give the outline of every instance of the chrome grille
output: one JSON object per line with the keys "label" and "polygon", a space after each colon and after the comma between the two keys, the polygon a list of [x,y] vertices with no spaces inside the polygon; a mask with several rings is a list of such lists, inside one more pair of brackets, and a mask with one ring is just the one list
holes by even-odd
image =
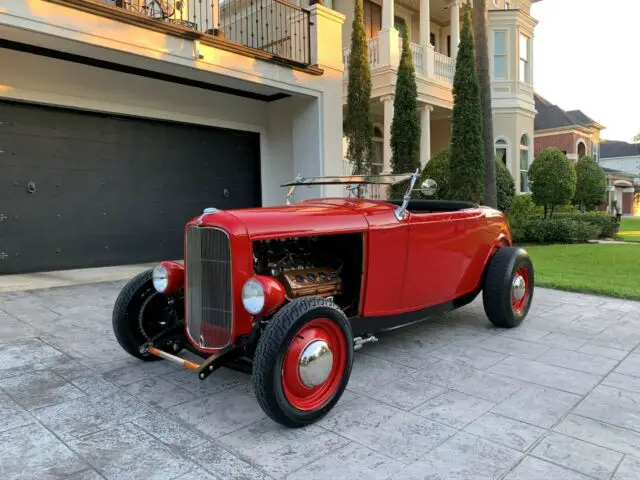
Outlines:
{"label": "chrome grille", "polygon": [[222,230],[215,228],[204,228],[190,227],[186,234],[186,250],[185,254],[186,276],[186,319],[189,335],[199,346],[207,348],[223,348],[231,342],[232,332],[232,289],[230,243],[227,234]]}

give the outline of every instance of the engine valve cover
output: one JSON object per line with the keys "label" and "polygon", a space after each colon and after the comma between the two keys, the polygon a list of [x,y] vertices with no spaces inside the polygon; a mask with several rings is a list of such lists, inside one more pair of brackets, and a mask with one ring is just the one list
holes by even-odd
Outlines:
{"label": "engine valve cover", "polygon": [[342,293],[342,280],[336,272],[330,268],[309,268],[303,269],[288,270],[282,273],[282,280],[287,296],[290,300],[308,295],[333,296]]}

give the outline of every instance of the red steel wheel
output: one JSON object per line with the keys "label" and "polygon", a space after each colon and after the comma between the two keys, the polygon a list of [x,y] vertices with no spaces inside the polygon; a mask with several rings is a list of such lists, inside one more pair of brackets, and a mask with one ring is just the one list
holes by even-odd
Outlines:
{"label": "red steel wheel", "polygon": [[529,286],[530,282],[529,277],[529,270],[525,265],[521,265],[516,271],[513,277],[512,286],[512,308],[517,314],[521,313],[527,304],[529,296]]}
{"label": "red steel wheel", "polygon": [[343,394],[350,377],[353,359],[353,335],[349,321],[337,305],[330,300],[319,297],[303,297],[287,303],[269,320],[260,337],[253,357],[253,389],[260,406],[269,417],[280,424],[291,427],[300,427],[317,421],[333,408]]}
{"label": "red steel wheel", "polygon": [[345,337],[337,323],[326,318],[317,318],[306,324],[296,333],[285,355],[283,364],[282,385],[288,401],[296,408],[303,411],[311,411],[322,407],[335,393],[339,386],[346,367],[346,346]]}

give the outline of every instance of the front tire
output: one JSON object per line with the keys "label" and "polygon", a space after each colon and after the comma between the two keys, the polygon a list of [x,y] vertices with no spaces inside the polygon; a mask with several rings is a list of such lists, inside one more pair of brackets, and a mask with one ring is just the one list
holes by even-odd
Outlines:
{"label": "front tire", "polygon": [[143,272],[134,277],[125,284],[118,296],[113,309],[112,318],[112,326],[116,340],[125,351],[136,358],[146,361],[156,361],[161,359],[153,354],[140,354],[140,347],[151,338],[180,321],[178,317],[182,313],[174,308],[167,313],[169,297],[158,293],[153,286],[152,275],[153,270],[151,269]]}
{"label": "front tire", "polygon": [[499,249],[491,259],[483,281],[483,302],[486,315],[495,326],[502,328],[513,328],[521,324],[527,315],[533,298],[534,288],[534,269],[528,253],[524,249],[517,247],[504,247]]}
{"label": "front tire", "polygon": [[341,397],[347,385],[351,372],[353,360],[353,336],[350,324],[343,312],[332,301],[319,297],[306,297],[289,302],[269,321],[259,341],[254,355],[253,372],[253,386],[259,405],[271,419],[287,427],[300,427],[317,421],[332,409]]}

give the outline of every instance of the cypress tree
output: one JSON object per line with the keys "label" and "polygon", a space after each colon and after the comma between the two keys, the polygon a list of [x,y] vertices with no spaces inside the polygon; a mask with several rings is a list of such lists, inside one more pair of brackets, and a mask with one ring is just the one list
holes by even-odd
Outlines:
{"label": "cypress tree", "polygon": [[482,204],[484,192],[484,148],[482,122],[482,109],[479,85],[475,62],[475,56],[469,8],[467,4],[464,9],[464,19],[461,34],[453,86],[454,106],[453,110],[450,173],[450,199],[478,202]]}
{"label": "cypress tree", "polygon": [[354,18],[352,24],[351,47],[348,65],[348,90],[347,109],[344,126],[345,134],[348,140],[347,158],[354,164],[354,174],[370,174],[373,146],[373,121],[370,108],[371,84],[371,78],[367,43],[363,17],[363,0],[355,0],[354,5]]}
{"label": "cypress tree", "polygon": [[[395,89],[394,106],[394,115],[391,127],[391,136],[390,141],[392,152],[391,165],[393,173],[411,173],[421,166],[419,156],[421,131],[417,98],[417,88],[415,76],[415,70],[412,59],[407,29],[402,29],[402,52],[399,65]],[[404,182],[400,184],[392,186],[389,191],[389,198],[402,198],[408,184]]]}

